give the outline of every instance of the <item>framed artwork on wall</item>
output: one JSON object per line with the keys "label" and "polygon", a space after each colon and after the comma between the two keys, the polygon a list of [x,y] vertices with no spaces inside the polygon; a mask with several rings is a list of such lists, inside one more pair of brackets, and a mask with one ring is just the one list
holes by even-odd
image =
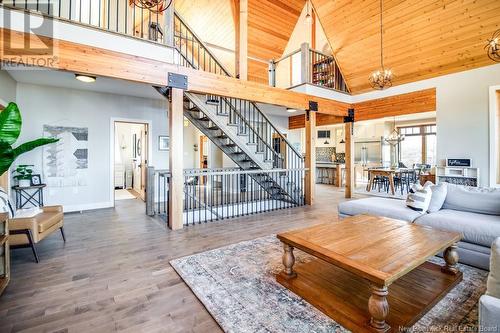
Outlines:
{"label": "framed artwork on wall", "polygon": [[167,136],[161,136],[160,134],[159,139],[159,141],[158,146],[160,151],[168,151],[169,149],[169,137]]}

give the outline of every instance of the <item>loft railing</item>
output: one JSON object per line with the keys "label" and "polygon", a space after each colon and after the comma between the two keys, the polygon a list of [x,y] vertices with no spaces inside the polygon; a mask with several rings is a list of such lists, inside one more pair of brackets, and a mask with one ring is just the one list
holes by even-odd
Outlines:
{"label": "loft railing", "polygon": [[[222,168],[215,171],[207,169],[196,169],[184,170],[183,222],[185,226],[196,224],[238,217],[259,213],[300,206],[304,205],[304,176],[306,169],[280,169],[245,171],[232,168],[226,169]],[[157,216],[166,221],[169,213],[168,209],[170,173],[166,170],[159,170],[155,171],[153,167],[148,167],[148,188],[146,201],[151,208],[147,215]],[[288,200],[277,188],[274,193],[263,188],[258,182],[259,177],[273,179],[286,187],[290,183],[294,184],[293,200]]]}
{"label": "loft railing", "polygon": [[333,57],[320,52],[315,50],[309,49],[310,69],[310,79],[312,84],[332,89],[343,92],[349,92],[346,85],[337,63]]}
{"label": "loft railing", "polygon": [[[215,101],[220,112],[227,112],[231,116],[230,120],[239,124],[245,132],[249,133],[254,142],[259,144],[259,149],[266,154],[266,158],[272,160],[274,168],[302,168],[304,164],[302,155],[272,123],[268,118],[258,107],[254,102],[231,98],[219,97],[215,97]],[[181,63],[185,66],[221,75],[231,76],[230,72],[224,67],[201,40],[184,21],[177,12],[174,15],[174,42],[181,56]],[[211,96],[207,96],[207,100],[211,100]]]}
{"label": "loft railing", "polygon": [[165,32],[166,20],[165,18],[166,12],[156,12],[141,8],[135,5],[135,1],[123,0],[2,0],[0,3],[8,7],[41,13],[45,15],[121,34],[139,38],[163,44],[166,43]]}
{"label": "loft railing", "polygon": [[300,48],[286,55],[279,59],[270,61],[269,68],[269,85],[284,88],[288,88],[302,84],[307,83],[346,93],[350,92],[346,84],[343,76],[333,56],[325,54],[319,51],[311,49],[307,43],[303,43]]}

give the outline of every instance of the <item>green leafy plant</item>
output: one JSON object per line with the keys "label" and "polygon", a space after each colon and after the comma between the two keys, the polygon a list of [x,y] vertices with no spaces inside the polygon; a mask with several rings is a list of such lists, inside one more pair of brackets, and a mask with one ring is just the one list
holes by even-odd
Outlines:
{"label": "green leafy plant", "polygon": [[31,180],[31,176],[33,172],[33,171],[32,167],[35,165],[18,165],[15,171],[13,171],[17,174],[12,177],[17,180]]}
{"label": "green leafy plant", "polygon": [[0,175],[3,175],[10,167],[15,160],[22,154],[30,151],[38,147],[56,142],[60,139],[54,138],[41,138],[21,144],[14,148],[12,147],[16,142],[21,132],[22,122],[21,114],[17,105],[11,102],[4,110],[0,112]]}

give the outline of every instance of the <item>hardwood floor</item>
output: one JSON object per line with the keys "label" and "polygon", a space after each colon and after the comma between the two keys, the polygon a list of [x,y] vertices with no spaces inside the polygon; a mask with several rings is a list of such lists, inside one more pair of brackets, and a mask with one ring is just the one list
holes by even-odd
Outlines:
{"label": "hardwood floor", "polygon": [[57,232],[38,244],[40,263],[36,264],[29,249],[12,250],[12,279],[4,294],[0,298],[0,332],[109,332],[113,331],[134,332],[219,332],[220,328],[198,300],[169,264],[169,260],[234,243],[304,226],[334,220],[337,215],[337,203],[344,200],[342,192],[332,186],[319,185],[314,206],[308,206],[187,227],[180,231],[170,231],[160,221],[145,216],[143,204],[136,200],[117,201],[116,208],[69,214],[65,216],[66,245]]}

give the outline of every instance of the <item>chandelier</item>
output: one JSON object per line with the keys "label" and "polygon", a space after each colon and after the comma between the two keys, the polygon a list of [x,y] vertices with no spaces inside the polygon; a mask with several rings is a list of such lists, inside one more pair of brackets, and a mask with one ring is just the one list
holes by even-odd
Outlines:
{"label": "chandelier", "polygon": [[133,2],[137,7],[145,9],[152,11],[150,12],[158,13],[162,12],[169,8],[172,3],[173,0],[133,0]]}
{"label": "chandelier", "polygon": [[394,116],[393,126],[394,128],[392,132],[388,136],[384,138],[385,141],[392,146],[394,146],[398,144],[405,139],[405,136],[401,134],[400,133],[397,129],[396,126],[396,120]]}
{"label": "chandelier", "polygon": [[487,51],[489,58],[493,60],[493,61],[500,62],[500,29],[495,32],[490,40],[488,40],[488,44],[484,47],[488,50]]}
{"label": "chandelier", "polygon": [[383,61],[384,60],[383,53],[383,0],[380,0],[380,51],[381,69],[373,72],[369,77],[369,81],[372,87],[373,88],[379,90],[392,86],[393,74],[390,69],[385,69]]}

